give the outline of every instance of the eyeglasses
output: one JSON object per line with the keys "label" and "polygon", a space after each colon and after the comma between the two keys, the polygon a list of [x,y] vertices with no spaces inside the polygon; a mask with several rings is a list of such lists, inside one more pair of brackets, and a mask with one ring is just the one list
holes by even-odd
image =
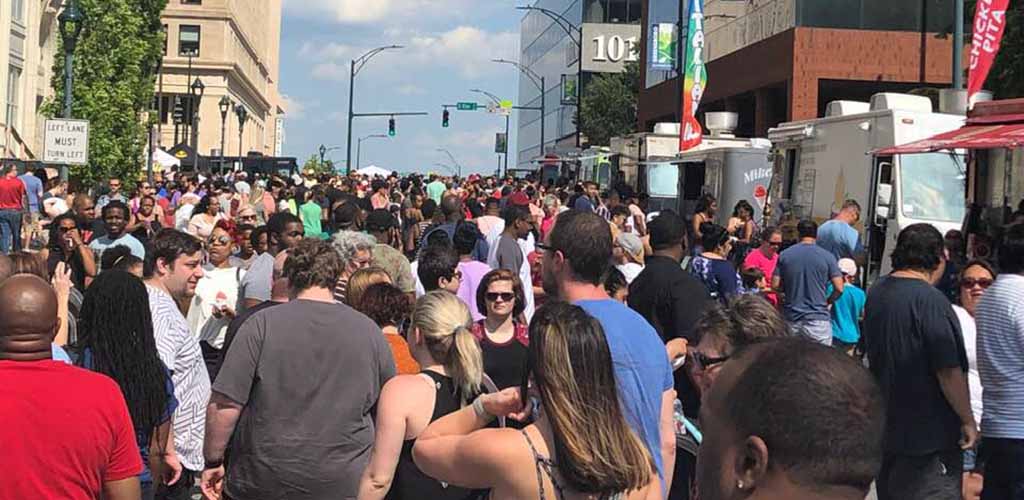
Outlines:
{"label": "eyeglasses", "polygon": [[238,217],[241,219],[239,220],[256,220],[258,216],[254,215],[242,215]]}
{"label": "eyeglasses", "polygon": [[986,278],[966,278],[960,281],[963,288],[969,289],[978,286],[983,289],[987,289],[989,287],[993,284],[993,280]]}
{"label": "eyeglasses", "polygon": [[688,354],[693,360],[697,369],[702,370],[706,370],[713,366],[724,362],[731,358],[729,355],[718,357],[710,357],[698,351],[693,351]]}
{"label": "eyeglasses", "polygon": [[461,280],[463,275],[462,274],[460,270],[455,270],[449,279],[450,281]]}
{"label": "eyeglasses", "polygon": [[536,243],[535,246],[539,249],[546,252],[550,251],[552,252],[556,251],[554,247],[543,243]]}
{"label": "eyeglasses", "polygon": [[497,302],[499,298],[504,302],[511,302],[515,297],[514,293],[510,292],[488,292],[485,296],[487,301],[492,302]]}

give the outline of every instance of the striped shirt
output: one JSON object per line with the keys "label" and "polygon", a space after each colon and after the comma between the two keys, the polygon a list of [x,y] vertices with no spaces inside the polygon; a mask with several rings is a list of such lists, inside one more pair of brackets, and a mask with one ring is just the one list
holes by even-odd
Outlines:
{"label": "striped shirt", "polygon": [[984,412],[981,427],[984,436],[994,438],[1024,439],[1024,276],[1017,274],[1006,274],[998,277],[995,283],[985,291],[976,309],[978,367],[983,388],[983,400]]}
{"label": "striped shirt", "polygon": [[179,459],[184,468],[194,471],[201,471],[204,467],[203,445],[205,430],[206,408],[211,394],[211,385],[198,340],[190,332],[188,324],[172,297],[162,290],[147,285],[155,339],[159,356],[166,366],[171,369],[175,397],[180,403],[172,417],[175,447]]}

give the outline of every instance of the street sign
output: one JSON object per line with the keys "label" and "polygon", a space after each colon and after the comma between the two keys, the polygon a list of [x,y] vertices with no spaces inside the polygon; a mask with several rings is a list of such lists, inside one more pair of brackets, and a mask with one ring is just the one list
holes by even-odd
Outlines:
{"label": "street sign", "polygon": [[474,102],[458,102],[456,108],[460,111],[476,111],[478,108],[478,104]]}
{"label": "street sign", "polygon": [[495,152],[498,153],[507,153],[507,136],[504,132],[496,133]]}
{"label": "street sign", "polygon": [[44,162],[51,163],[73,165],[83,165],[88,163],[89,125],[88,120],[58,119],[51,119],[45,121],[44,144]]}

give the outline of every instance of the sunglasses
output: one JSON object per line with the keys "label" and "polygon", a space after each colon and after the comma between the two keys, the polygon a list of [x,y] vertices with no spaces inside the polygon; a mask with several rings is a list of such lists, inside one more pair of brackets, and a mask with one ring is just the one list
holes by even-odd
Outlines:
{"label": "sunglasses", "polygon": [[697,351],[694,351],[688,354],[693,361],[697,369],[702,370],[706,370],[713,366],[724,362],[731,358],[728,355],[719,357],[711,357]]}
{"label": "sunglasses", "polygon": [[222,236],[218,238],[211,238],[209,241],[209,245],[212,246],[215,244],[219,244],[221,246],[229,246],[232,242],[231,238],[227,236]]}
{"label": "sunglasses", "polygon": [[993,279],[983,278],[978,279],[970,278],[966,278],[961,281],[961,287],[969,289],[978,286],[983,289],[987,289],[989,287],[993,284]]}
{"label": "sunglasses", "polygon": [[515,297],[513,293],[509,292],[488,292],[485,296],[487,301],[492,302],[496,302],[500,298],[504,302],[511,302]]}
{"label": "sunglasses", "polygon": [[555,249],[554,247],[543,243],[536,243],[535,246],[539,249],[546,252],[549,251],[553,252]]}
{"label": "sunglasses", "polygon": [[59,227],[58,231],[62,234],[64,234],[76,229],[76,227]]}
{"label": "sunglasses", "polygon": [[768,242],[770,246],[777,248],[779,248],[782,246],[782,242]]}
{"label": "sunglasses", "polygon": [[454,271],[449,279],[451,281],[457,280],[461,280],[462,279],[462,275],[461,271],[457,270],[455,271]]}

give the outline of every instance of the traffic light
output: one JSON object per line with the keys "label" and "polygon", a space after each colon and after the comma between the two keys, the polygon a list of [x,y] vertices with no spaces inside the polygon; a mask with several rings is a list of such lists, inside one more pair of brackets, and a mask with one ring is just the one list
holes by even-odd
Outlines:
{"label": "traffic light", "polygon": [[389,119],[389,124],[388,135],[392,137],[396,136],[396,123],[394,118],[390,118],[392,119]]}
{"label": "traffic light", "polygon": [[446,108],[444,111],[443,109],[442,120],[442,127],[446,128],[449,127],[450,119],[450,113]]}

